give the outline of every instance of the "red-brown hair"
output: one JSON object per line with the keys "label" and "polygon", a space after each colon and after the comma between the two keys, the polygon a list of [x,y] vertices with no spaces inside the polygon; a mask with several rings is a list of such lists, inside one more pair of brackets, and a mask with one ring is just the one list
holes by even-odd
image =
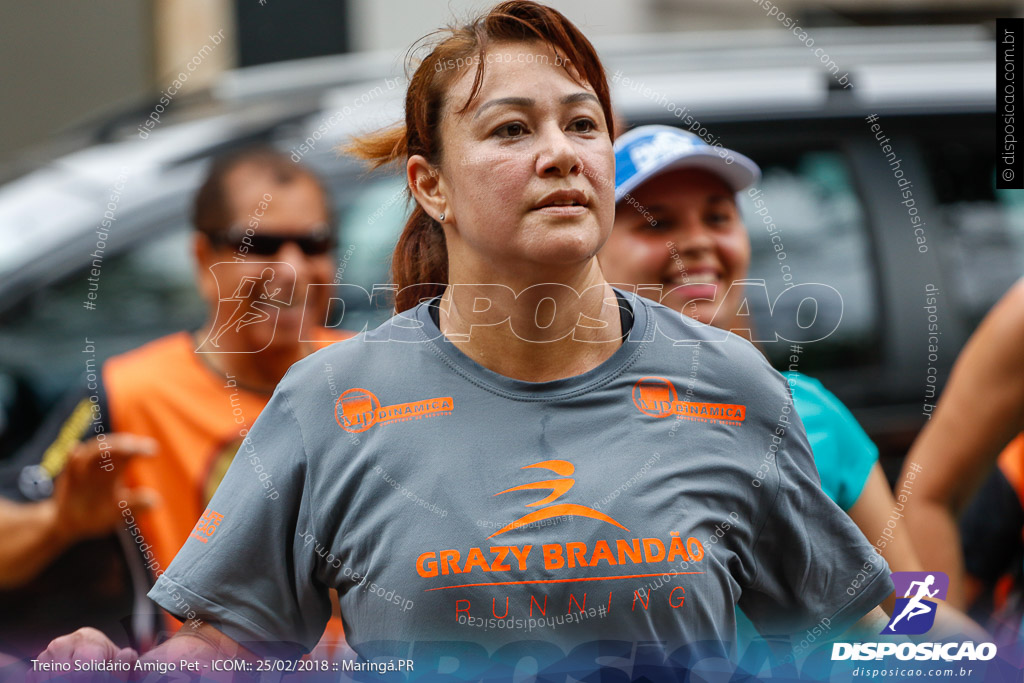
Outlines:
{"label": "red-brown hair", "polygon": [[[409,82],[405,103],[405,123],[355,138],[343,150],[370,162],[373,168],[421,155],[436,166],[441,162],[440,124],[446,94],[460,71],[444,67],[456,63],[474,63],[478,66],[469,98],[457,113],[463,113],[472,103],[482,85],[486,50],[491,42],[542,42],[550,45],[563,60],[563,67],[573,81],[592,87],[603,110],[609,129],[614,125],[608,85],[603,67],[593,46],[577,27],[558,11],[530,0],[507,0],[467,25],[451,26],[430,36],[439,36],[428,55],[419,62]],[[443,227],[416,203],[394,250],[391,267],[393,282],[399,286],[395,310],[402,311],[417,305],[421,298],[440,295],[448,281],[448,259]],[[409,285],[427,285],[404,291]]]}

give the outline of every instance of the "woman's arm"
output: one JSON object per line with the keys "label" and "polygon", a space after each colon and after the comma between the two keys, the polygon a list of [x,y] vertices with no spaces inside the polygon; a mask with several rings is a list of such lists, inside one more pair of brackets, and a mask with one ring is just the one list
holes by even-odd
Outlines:
{"label": "woman's arm", "polygon": [[1000,452],[1024,426],[1024,280],[1020,280],[997,304],[972,336],[959,357],[933,417],[918,437],[905,461],[901,478],[902,486],[911,491],[907,505],[906,528],[926,569],[946,572],[950,579],[949,603],[959,608],[965,606],[963,561],[956,519],[991,470]]}
{"label": "woman's arm", "polygon": [[[920,571],[922,567],[912,544],[907,534],[884,533],[893,514],[902,514],[903,505],[898,503],[893,496],[880,464],[876,462],[873,466],[860,495],[847,513],[868,539],[879,551],[892,571]],[[891,594],[882,604],[884,611],[891,614],[895,599]]]}
{"label": "woman's arm", "polygon": [[[156,443],[148,438],[122,433],[108,435],[103,442],[93,438],[77,446],[56,481],[53,497],[40,502],[21,503],[0,499],[0,590],[16,588],[32,579],[73,543],[112,532],[125,523],[116,501],[124,499],[134,510],[142,510],[152,506],[156,499],[152,492],[126,489],[121,480],[128,458],[150,455],[156,452]],[[104,462],[112,463],[109,467],[103,467]]]}
{"label": "woman's arm", "polygon": [[0,590],[14,589],[33,578],[47,566],[66,546],[63,535],[58,532],[58,517],[56,503],[52,499],[34,503],[17,503],[0,498],[0,537],[4,538],[4,543],[0,545]]}
{"label": "woman's arm", "polygon": [[848,629],[846,633],[857,639],[868,640],[876,639],[888,623],[889,618],[880,605],[875,607]]}

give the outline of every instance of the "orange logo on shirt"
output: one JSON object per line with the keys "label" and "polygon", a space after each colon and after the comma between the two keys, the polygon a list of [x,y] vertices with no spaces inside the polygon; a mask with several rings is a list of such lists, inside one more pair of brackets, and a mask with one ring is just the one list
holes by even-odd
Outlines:
{"label": "orange logo on shirt", "polygon": [[219,524],[223,519],[223,515],[207,508],[198,522],[189,537],[195,538],[203,543],[207,543],[209,538],[214,534]]}
{"label": "orange logo on shirt", "polygon": [[[551,479],[520,485],[493,495],[501,495],[507,492],[538,489],[551,491],[550,494],[525,506],[530,507],[551,503],[569,491],[575,483],[575,479],[567,478],[575,472],[573,464],[564,460],[549,460],[522,467],[521,469],[544,468],[566,478],[562,479]],[[628,531],[628,529],[607,515],[584,505],[568,503],[559,503],[532,512],[512,522],[488,537],[489,539],[515,528],[554,517],[565,516],[576,516],[587,517],[606,522]]]}
{"label": "orange logo on shirt", "polygon": [[737,404],[707,403],[688,401],[679,401],[675,387],[665,378],[648,376],[636,381],[632,391],[632,399],[639,412],[657,418],[663,418],[674,414],[677,418],[701,421],[714,421],[730,423],[739,423],[745,420],[746,406]]}
{"label": "orange logo on shirt", "polygon": [[381,406],[379,399],[369,389],[353,388],[342,393],[336,401],[335,410],[335,418],[341,428],[352,433],[364,432],[376,424],[384,424],[431,416],[450,414],[453,409],[454,401],[452,397],[440,397],[386,406]]}

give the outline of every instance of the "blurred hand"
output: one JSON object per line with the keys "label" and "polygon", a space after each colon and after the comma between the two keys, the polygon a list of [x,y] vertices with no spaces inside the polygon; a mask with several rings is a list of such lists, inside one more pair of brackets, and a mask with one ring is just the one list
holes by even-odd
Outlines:
{"label": "blurred hand", "polygon": [[[137,652],[129,648],[121,649],[97,629],[87,627],[79,629],[72,634],[59,637],[50,642],[46,649],[35,658],[42,664],[57,662],[65,662],[70,664],[74,672],[74,661],[115,661],[124,662],[132,666],[139,656]],[[48,680],[52,678],[66,679],[68,674],[64,672],[35,671],[29,670],[27,680],[31,682]]]}
{"label": "blurred hand", "polygon": [[110,433],[101,441],[96,438],[80,443],[70,456],[66,466],[56,480],[53,498],[56,508],[56,527],[58,534],[69,543],[106,534],[124,523],[119,502],[125,501],[133,514],[151,508],[160,501],[155,492],[145,489],[127,489],[123,482],[126,462],[135,457],[151,457],[157,453],[157,442],[151,438],[125,433]]}

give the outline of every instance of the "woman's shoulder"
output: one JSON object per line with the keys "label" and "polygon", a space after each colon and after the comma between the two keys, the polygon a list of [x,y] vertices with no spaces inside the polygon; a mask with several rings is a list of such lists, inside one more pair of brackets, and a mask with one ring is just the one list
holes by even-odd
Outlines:
{"label": "woman's shoulder", "polygon": [[751,370],[755,367],[771,369],[770,365],[759,350],[747,340],[736,334],[693,319],[680,312],[653,301],[637,298],[637,304],[645,307],[649,316],[648,329],[640,332],[666,350],[670,348],[680,350],[695,347],[699,347],[701,353],[747,367]]}
{"label": "woman's shoulder", "polygon": [[419,306],[393,316],[373,329],[364,329],[356,334],[317,349],[293,365],[282,382],[290,387],[302,386],[312,382],[325,382],[325,376],[345,377],[347,382],[361,378],[372,378],[381,373],[391,374],[396,366],[418,362],[429,345],[430,338],[418,313]]}
{"label": "woman's shoulder", "polygon": [[713,390],[748,397],[753,403],[772,406],[789,401],[789,393],[783,378],[752,343],[736,334],[691,319],[681,320],[681,313],[654,302],[643,302],[650,317],[645,333],[651,347],[651,353],[645,353],[645,366],[664,368],[680,381],[708,381],[714,385]]}

